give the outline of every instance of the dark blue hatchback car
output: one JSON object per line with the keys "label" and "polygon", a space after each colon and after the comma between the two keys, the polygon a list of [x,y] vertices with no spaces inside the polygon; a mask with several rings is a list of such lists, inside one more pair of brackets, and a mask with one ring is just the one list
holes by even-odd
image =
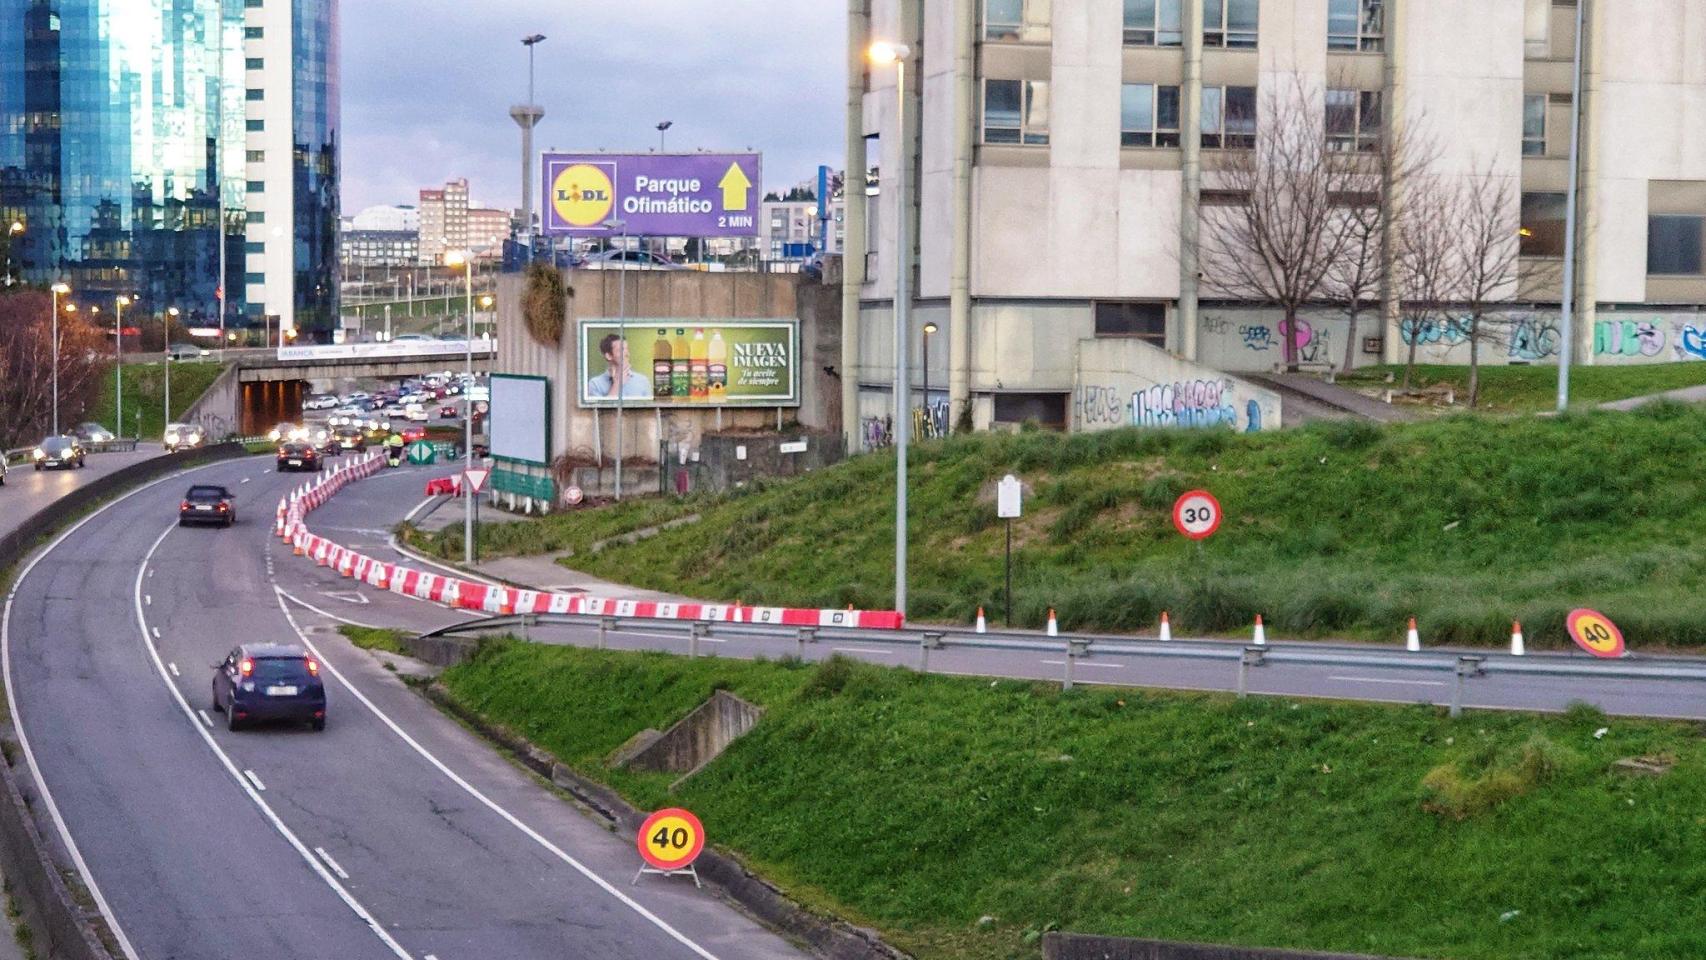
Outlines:
{"label": "dark blue hatchback car", "polygon": [[244,644],[234,649],[223,662],[216,664],[212,685],[212,707],[214,712],[225,712],[228,729],[235,731],[250,723],[270,721],[306,722],[316,730],[323,730],[326,722],[326,696],[318,661],[300,646],[285,644]]}

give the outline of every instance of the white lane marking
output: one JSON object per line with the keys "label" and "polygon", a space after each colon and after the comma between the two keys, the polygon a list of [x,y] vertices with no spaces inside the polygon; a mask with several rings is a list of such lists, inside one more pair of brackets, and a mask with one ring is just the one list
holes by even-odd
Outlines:
{"label": "white lane marking", "polygon": [[[399,960],[413,960],[412,956],[386,931],[384,927],[323,865],[262,797],[257,787],[258,780],[252,783],[205,728],[195,724],[195,713],[179,689],[166,678],[166,670],[156,647],[144,629],[143,638],[152,659],[169,692],[198,734],[227,771],[275,829],[310,867],[390,950]],[[144,556],[143,567],[148,564],[161,544],[178,525],[174,521],[157,538]],[[135,589],[137,623],[142,625],[144,616],[141,601],[142,567],[139,568]]]}
{"label": "white lane marking", "polygon": [[251,478],[243,478],[238,482],[241,484],[245,484],[251,482]]}
{"label": "white lane marking", "polygon": [[[17,592],[36,566],[85,525],[115,506],[154,488],[192,473],[225,464],[221,461],[175,472],[120,495],[97,508],[60,534],[45,548],[31,557],[17,577],[13,579],[0,620],[0,675],[11,710],[14,730],[32,777],[63,845],[127,960],[139,960],[139,955],[118,921],[72,835],[38,766],[19,709],[10,662],[10,617]],[[154,570],[148,569],[147,576],[152,578]]]}
{"label": "white lane marking", "polygon": [[[320,847],[315,847],[314,852],[321,857],[324,861],[341,880],[349,880],[350,876],[333,858],[327,851]],[[430,960],[430,956],[426,960]]]}
{"label": "white lane marking", "polygon": [[[1124,669],[1124,664],[1099,661],[1076,660],[1075,667],[1082,667],[1116,669]],[[1045,660],[1039,662],[1046,665],[1065,666],[1065,660]]]}
{"label": "white lane marking", "polygon": [[145,604],[151,606],[152,604],[152,600],[151,595],[145,595]]}
{"label": "white lane marking", "polygon": [[893,655],[901,651],[894,650],[864,647],[848,647],[838,646],[831,649],[833,652],[842,653],[848,653],[882,655]]}
{"label": "white lane marking", "polygon": [[414,507],[404,518],[404,522],[412,522],[420,511],[437,500],[437,496],[432,496],[426,498]]}
{"label": "white lane marking", "polygon": [[393,534],[388,539],[387,544],[391,550],[401,556],[419,563],[422,563],[460,578],[470,579],[491,586],[505,586],[497,581],[472,571],[438,562],[402,545]]}
{"label": "white lane marking", "polygon": [[1401,685],[1415,685],[1441,687],[1447,686],[1445,682],[1437,681],[1362,677],[1343,675],[1330,675],[1326,679],[1339,681]]}
{"label": "white lane marking", "polygon": [[196,712],[207,727],[211,728],[214,724],[212,718],[205,710],[199,709]]}
{"label": "white lane marking", "polygon": [[152,627],[151,630],[152,634],[155,639],[159,639],[161,635],[159,629],[156,627]]}
{"label": "white lane marking", "polygon": [[704,960],[720,959],[627,895],[497,803],[455,772],[406,732],[389,716],[381,710],[328,660],[296,622],[285,601],[283,591],[275,587],[278,603],[291,627],[305,647],[318,658],[323,667],[372,713],[415,752],[470,796],[516,828],[533,841]]}
{"label": "white lane marking", "polygon": [[181,677],[181,674],[175,662],[168,663],[168,667],[174,677]]}
{"label": "white lane marking", "polygon": [[326,611],[304,601],[284,591],[275,585],[275,589],[294,602],[322,616],[348,625],[371,629],[383,629],[369,624],[362,623]]}
{"label": "white lane marking", "polygon": [[243,769],[243,774],[254,786],[258,791],[265,791],[265,785],[254,771],[247,769]]}

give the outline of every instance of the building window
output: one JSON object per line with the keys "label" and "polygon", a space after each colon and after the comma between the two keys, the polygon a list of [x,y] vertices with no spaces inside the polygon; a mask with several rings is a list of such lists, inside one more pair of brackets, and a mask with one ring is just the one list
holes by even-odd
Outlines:
{"label": "building window", "polygon": [[984,107],[983,142],[990,144],[1011,144],[1044,145],[1048,144],[1048,83],[1044,81],[1030,81],[986,79],[984,83]]}
{"label": "building window", "polygon": [[1528,94],[1524,98],[1523,133],[1522,152],[1523,156],[1544,156],[1546,152],[1546,117],[1549,97],[1545,94]]}
{"label": "building window", "polygon": [[993,41],[1044,42],[1049,40],[1050,0],[984,0],[984,39]]}
{"label": "building window", "polygon": [[244,277],[246,285],[263,285],[265,282],[265,273],[245,273]]}
{"label": "building window", "polygon": [[1021,424],[1034,421],[1045,427],[1064,430],[1069,395],[1065,393],[1004,393],[993,395],[993,422]]}
{"label": "building window", "polygon": [[1181,0],[1124,0],[1123,15],[1123,42],[1127,45],[1180,47],[1183,43]]}
{"label": "building window", "polygon": [[1155,145],[1155,86],[1151,84],[1127,83],[1121,85],[1121,145],[1128,147],[1151,147]]}
{"label": "building window", "polygon": [[1205,46],[1250,49],[1257,47],[1259,0],[1204,0],[1204,32],[1203,37]]}
{"label": "building window", "polygon": [[265,151],[261,150],[248,150],[246,153],[246,161],[249,163],[263,163],[265,160]]}
{"label": "building window", "polygon": [[245,242],[245,254],[265,254],[265,245],[264,241],[259,242],[253,241]]}
{"label": "building window", "polygon": [[1519,254],[1525,257],[1548,257],[1561,258],[1564,254],[1566,195],[1562,193],[1525,193],[1521,195]]}
{"label": "building window", "polygon": [[1530,59],[1548,59],[1551,53],[1550,32],[1553,0],[1525,0],[1525,58]]}
{"label": "building window", "polygon": [[1655,215],[1649,217],[1648,248],[1648,275],[1698,276],[1706,273],[1706,257],[1703,253],[1703,235],[1706,231],[1706,216],[1694,215]]}
{"label": "building window", "polygon": [[1382,127],[1382,95],[1380,91],[1328,90],[1326,94],[1326,127],[1329,149],[1344,152],[1376,150],[1380,144]]}
{"label": "building window", "polygon": [[258,102],[264,100],[264,89],[259,89],[251,88],[246,91],[246,99],[250,102]]}
{"label": "building window", "polygon": [[246,215],[246,222],[251,225],[265,223],[265,215],[264,211],[248,211]]}
{"label": "building window", "polygon": [[259,9],[263,7],[264,0],[244,0],[244,7],[248,9]]}
{"label": "building window", "polygon": [[1254,149],[1256,134],[1256,92],[1254,87],[1225,87],[1205,86],[1202,91],[1201,142],[1204,148]]}
{"label": "building window", "polygon": [[264,132],[265,128],[264,120],[260,119],[248,119],[245,123],[246,132]]}
{"label": "building window", "polygon": [[246,190],[251,193],[259,193],[265,191],[265,181],[246,181]]}
{"label": "building window", "polygon": [[264,29],[261,27],[244,27],[243,35],[245,40],[259,40],[264,38]]}
{"label": "building window", "polygon": [[1336,51],[1354,51],[1377,52],[1384,50],[1384,14],[1385,0],[1329,0],[1328,21],[1328,49]]}
{"label": "building window", "polygon": [[1095,337],[1131,337],[1161,345],[1165,344],[1166,328],[1166,309],[1162,303],[1130,302],[1097,302],[1093,305]]}
{"label": "building window", "polygon": [[249,57],[245,59],[245,69],[253,71],[263,70],[265,62],[263,57]]}

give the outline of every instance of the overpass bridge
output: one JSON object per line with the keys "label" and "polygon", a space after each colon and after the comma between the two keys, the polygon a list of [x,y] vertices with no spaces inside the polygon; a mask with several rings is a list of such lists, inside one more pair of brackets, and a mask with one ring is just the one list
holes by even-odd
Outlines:
{"label": "overpass bridge", "polygon": [[[203,424],[214,436],[229,433],[252,436],[263,432],[277,422],[299,420],[309,382],[343,379],[401,378],[463,368],[470,354],[468,342],[435,340],[280,347],[276,349],[229,351],[230,365],[186,415],[187,420]],[[489,370],[496,351],[492,340],[473,340],[472,358],[476,372]]]}

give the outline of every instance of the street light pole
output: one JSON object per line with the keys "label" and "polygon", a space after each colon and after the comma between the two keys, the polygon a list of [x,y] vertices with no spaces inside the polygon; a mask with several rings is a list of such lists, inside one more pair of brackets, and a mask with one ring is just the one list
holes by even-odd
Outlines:
{"label": "street light pole", "polygon": [[122,346],[122,309],[131,303],[130,297],[121,295],[115,298],[115,433],[122,439],[122,369],[123,365]]}
{"label": "street light pole", "polygon": [[16,238],[24,233],[25,227],[22,221],[14,221],[9,224],[7,231],[7,248],[6,270],[4,282],[7,287],[13,286],[15,280],[14,275],[15,271],[13,265],[16,259],[15,248]]}
{"label": "street light pole", "polygon": [[896,68],[896,120],[902,160],[895,169],[896,223],[894,326],[895,360],[894,403],[894,444],[896,452],[895,609],[904,615],[907,602],[908,495],[907,484],[907,464],[910,428],[909,323],[909,247],[906,146],[906,65],[912,54],[909,45],[878,42],[872,45],[869,52],[870,59],[879,65],[892,63]]}
{"label": "street light pole", "polygon": [[1574,338],[1574,302],[1575,264],[1577,255],[1578,211],[1577,199],[1580,157],[1580,128],[1582,104],[1583,35],[1585,26],[1586,0],[1578,0],[1576,7],[1576,25],[1574,59],[1572,67],[1573,79],[1572,110],[1566,207],[1565,245],[1562,283],[1560,347],[1558,362],[1557,408],[1562,413],[1568,407],[1570,367],[1573,360]]}
{"label": "street light pole", "polygon": [[934,322],[926,322],[922,328],[921,344],[922,348],[923,407],[926,428],[923,435],[927,438],[934,434],[934,426],[931,405],[929,379],[929,348],[930,336],[936,333],[939,328]]}
{"label": "street light pole", "polygon": [[673,121],[665,120],[655,125],[660,135],[660,140],[659,153],[662,154],[666,152],[666,131],[673,125]]}
{"label": "street light pole", "polygon": [[[464,535],[465,546],[464,564],[471,567],[475,561],[475,494],[470,487],[470,479],[467,472],[474,468],[472,430],[473,409],[471,400],[465,403],[464,413],[465,427],[465,470],[463,478],[463,492],[465,500]],[[467,328],[465,371],[470,391],[473,383],[472,351],[473,313],[472,282],[473,278],[473,257],[470,251],[457,251],[446,256],[446,264],[454,266],[458,260],[465,271],[466,320]]]}
{"label": "street light pole", "polygon": [[51,286],[50,304],[52,316],[51,320],[52,404],[52,435],[59,436],[59,334],[58,330],[59,296],[70,293],[70,287],[62,281]]}
{"label": "street light pole", "polygon": [[[170,326],[172,318],[179,316],[179,309],[175,307],[169,307],[166,311],[163,319],[164,331],[164,390],[163,411],[164,417],[162,425],[162,429],[171,422],[170,408],[171,394],[171,371],[172,359],[170,339]],[[139,432],[138,441],[141,437]]]}

